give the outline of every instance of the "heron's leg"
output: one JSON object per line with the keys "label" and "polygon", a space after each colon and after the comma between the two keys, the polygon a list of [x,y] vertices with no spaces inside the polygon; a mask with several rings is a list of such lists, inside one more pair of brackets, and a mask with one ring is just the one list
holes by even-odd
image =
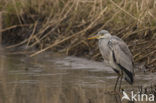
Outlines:
{"label": "heron's leg", "polygon": [[122,70],[121,75],[119,86],[119,90],[120,92],[122,81],[123,75],[123,71]]}
{"label": "heron's leg", "polygon": [[116,86],[117,88],[118,81],[120,77],[119,73],[115,84],[114,91],[116,91]]}

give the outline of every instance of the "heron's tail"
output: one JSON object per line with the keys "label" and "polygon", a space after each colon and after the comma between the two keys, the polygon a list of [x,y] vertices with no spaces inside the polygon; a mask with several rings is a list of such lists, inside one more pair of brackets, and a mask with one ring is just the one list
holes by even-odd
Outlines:
{"label": "heron's tail", "polygon": [[132,85],[134,81],[133,74],[127,70],[124,71],[125,76],[125,80],[130,84]]}
{"label": "heron's tail", "polygon": [[133,72],[131,72],[129,71],[119,64],[120,67],[123,71],[125,80],[130,84],[132,85],[134,81],[134,76]]}

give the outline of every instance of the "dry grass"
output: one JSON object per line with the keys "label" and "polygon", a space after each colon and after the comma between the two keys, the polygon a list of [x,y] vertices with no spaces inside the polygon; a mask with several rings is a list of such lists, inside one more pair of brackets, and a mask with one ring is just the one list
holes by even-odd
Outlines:
{"label": "dry grass", "polygon": [[91,57],[96,60],[101,58],[98,48],[95,41],[88,41],[86,37],[92,36],[100,30],[105,29],[109,31],[114,35],[118,36],[125,40],[129,46],[134,56],[136,62],[145,62],[146,66],[150,68],[156,68],[156,10],[156,4],[155,0],[115,0],[117,1],[109,0],[49,0],[5,0],[1,1],[0,9],[4,14],[4,26],[3,33],[7,35],[3,36],[5,42],[16,43],[18,44],[12,45],[10,47],[15,47],[24,44],[28,47],[26,48],[38,47],[39,51],[35,52],[30,56],[34,56],[49,49],[54,51],[66,53],[68,55],[73,55]]}

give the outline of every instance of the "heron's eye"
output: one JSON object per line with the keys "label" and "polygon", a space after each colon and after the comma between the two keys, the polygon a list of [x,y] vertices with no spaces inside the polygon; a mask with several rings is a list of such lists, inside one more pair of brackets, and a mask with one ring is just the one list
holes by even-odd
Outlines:
{"label": "heron's eye", "polygon": [[104,34],[101,34],[101,36],[104,36]]}

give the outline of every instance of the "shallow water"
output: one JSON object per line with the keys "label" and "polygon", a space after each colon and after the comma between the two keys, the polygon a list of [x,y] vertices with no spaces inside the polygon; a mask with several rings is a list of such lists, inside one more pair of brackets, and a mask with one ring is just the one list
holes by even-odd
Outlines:
{"label": "shallow water", "polygon": [[[2,51],[0,54],[0,103],[121,103],[122,93],[114,93],[112,92],[116,78],[117,77],[110,67],[105,66],[102,62],[97,62],[89,60],[83,58],[73,57],[70,56],[66,57],[47,52],[42,54],[38,56],[32,57],[27,56],[18,54],[14,55],[7,54],[6,52]],[[135,82],[133,86],[127,84],[124,80],[122,87],[125,91],[129,92],[132,90],[137,92],[142,88],[150,87],[155,83],[156,79],[156,73],[145,73],[142,71],[136,70]],[[128,101],[123,101],[126,102]]]}

